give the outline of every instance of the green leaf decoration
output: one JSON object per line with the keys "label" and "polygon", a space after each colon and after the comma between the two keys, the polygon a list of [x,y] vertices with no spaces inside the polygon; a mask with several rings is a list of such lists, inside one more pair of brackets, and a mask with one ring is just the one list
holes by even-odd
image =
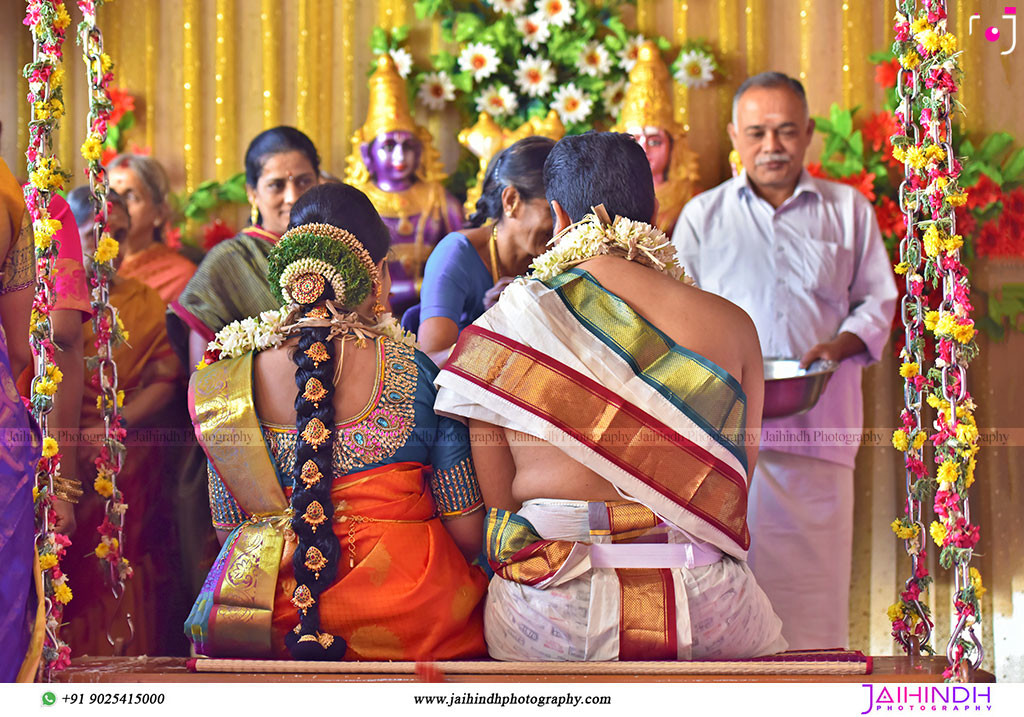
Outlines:
{"label": "green leaf decoration", "polygon": [[476,15],[472,13],[461,12],[456,14],[455,21],[455,37],[456,41],[462,43],[470,40],[479,33],[483,26],[483,21]]}
{"label": "green leaf decoration", "polygon": [[452,73],[456,65],[457,60],[456,56],[448,52],[443,51],[430,58],[436,70],[448,72],[450,74]]}
{"label": "green leaf decoration", "polygon": [[835,133],[845,138],[849,136],[852,131],[852,113],[848,110],[841,110],[837,103],[833,103],[830,109],[830,114]]}
{"label": "green leaf decoration", "polygon": [[991,134],[983,141],[978,151],[977,158],[986,162],[990,162],[995,163],[1002,154],[1007,151],[1013,143],[1013,137],[1005,132],[999,132]]}
{"label": "green leaf decoration", "polygon": [[451,11],[451,2],[447,0],[416,0],[414,7],[415,12],[418,19],[424,19],[428,17],[432,17],[442,10]]}
{"label": "green leaf decoration", "polygon": [[853,153],[859,158],[863,157],[864,151],[864,147],[862,134],[860,130],[856,130],[851,136],[849,142],[849,146]]}
{"label": "green leaf decoration", "polygon": [[605,26],[611,31],[611,35],[606,41],[611,47],[613,42],[617,43],[615,49],[620,50],[624,47],[629,37],[629,33],[626,28],[623,22],[619,17],[615,16],[610,18],[605,22]]}
{"label": "green leaf decoration", "polygon": [[971,163],[965,165],[960,177],[959,182],[962,187],[970,187],[976,184],[980,176],[980,169],[975,164]]}
{"label": "green leaf decoration", "polygon": [[453,83],[457,89],[465,93],[471,92],[473,87],[473,74],[469,71],[462,71],[455,74],[452,78]]}
{"label": "green leaf decoration", "polygon": [[1001,168],[1004,182],[1017,183],[1024,179],[1024,146],[1011,153]]}
{"label": "green leaf decoration", "polygon": [[244,172],[239,172],[221,185],[219,193],[220,198],[225,202],[243,204],[247,203],[248,199],[245,187],[245,176]]}
{"label": "green leaf decoration", "polygon": [[1024,315],[1024,284],[1007,284],[1002,286],[1000,291],[989,294],[988,299],[988,317],[1001,328],[1006,324],[1016,330],[1020,330],[1020,323]]}
{"label": "green leaf decoration", "polygon": [[108,125],[107,132],[107,137],[104,146],[111,147],[117,150],[120,144],[122,135],[121,131],[118,126],[112,126]]}
{"label": "green leaf decoration", "polygon": [[388,36],[385,30],[378,26],[373,28],[370,37],[370,50],[376,55],[385,54],[388,50]]}

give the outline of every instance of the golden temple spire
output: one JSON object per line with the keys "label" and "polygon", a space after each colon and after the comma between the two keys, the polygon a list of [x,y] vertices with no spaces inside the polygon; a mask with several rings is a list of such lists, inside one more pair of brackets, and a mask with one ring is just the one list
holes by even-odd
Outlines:
{"label": "golden temple spire", "polygon": [[409,109],[405,82],[401,77],[393,60],[389,54],[382,54],[377,59],[377,66],[369,80],[369,92],[367,118],[361,130],[365,142],[386,132],[397,131],[405,131],[416,133],[418,128]]}
{"label": "golden temple spire", "polygon": [[614,129],[618,131],[631,132],[648,127],[656,127],[664,129],[674,135],[679,132],[674,118],[673,99],[671,91],[672,83],[668,70],[655,43],[647,40],[639,49],[636,63],[629,73],[629,81],[620,113]]}

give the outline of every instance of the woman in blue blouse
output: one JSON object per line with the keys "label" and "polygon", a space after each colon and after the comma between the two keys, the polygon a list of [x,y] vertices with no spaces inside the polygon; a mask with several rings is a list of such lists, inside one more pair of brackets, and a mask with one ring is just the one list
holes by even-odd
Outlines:
{"label": "woman in blue blouse", "polygon": [[500,152],[492,159],[485,176],[481,197],[469,219],[469,229],[450,233],[437,244],[426,263],[421,293],[418,339],[423,350],[440,365],[447,357],[461,330],[470,324],[497,300],[502,288],[515,277],[526,272],[533,259],[544,251],[552,233],[552,219],[545,195],[542,167],[555,141],[536,135],[519,141]]}

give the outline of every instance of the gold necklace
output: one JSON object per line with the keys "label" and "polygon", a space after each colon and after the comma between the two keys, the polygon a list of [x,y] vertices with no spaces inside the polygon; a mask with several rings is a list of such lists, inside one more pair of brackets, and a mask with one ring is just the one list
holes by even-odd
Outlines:
{"label": "gold necklace", "polygon": [[490,267],[493,283],[497,284],[499,278],[497,250],[496,244],[497,240],[497,223],[494,224],[489,241]]}

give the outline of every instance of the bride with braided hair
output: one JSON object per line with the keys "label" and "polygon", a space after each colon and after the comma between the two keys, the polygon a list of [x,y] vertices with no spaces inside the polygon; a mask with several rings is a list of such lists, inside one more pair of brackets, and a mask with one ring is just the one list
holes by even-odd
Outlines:
{"label": "bride with braided hair", "polygon": [[189,402],[196,431],[208,459],[212,519],[223,545],[184,627],[198,654],[217,657],[292,658],[302,660],[441,660],[484,655],[480,601],[487,587],[483,571],[467,563],[481,551],[482,503],[464,425],[433,413],[435,367],[383,308],[390,284],[386,261],[391,235],[366,196],[347,184],[325,184],[308,191],[292,208],[290,228],[269,255],[269,279],[284,307],[229,325],[218,334],[190,385]]}

